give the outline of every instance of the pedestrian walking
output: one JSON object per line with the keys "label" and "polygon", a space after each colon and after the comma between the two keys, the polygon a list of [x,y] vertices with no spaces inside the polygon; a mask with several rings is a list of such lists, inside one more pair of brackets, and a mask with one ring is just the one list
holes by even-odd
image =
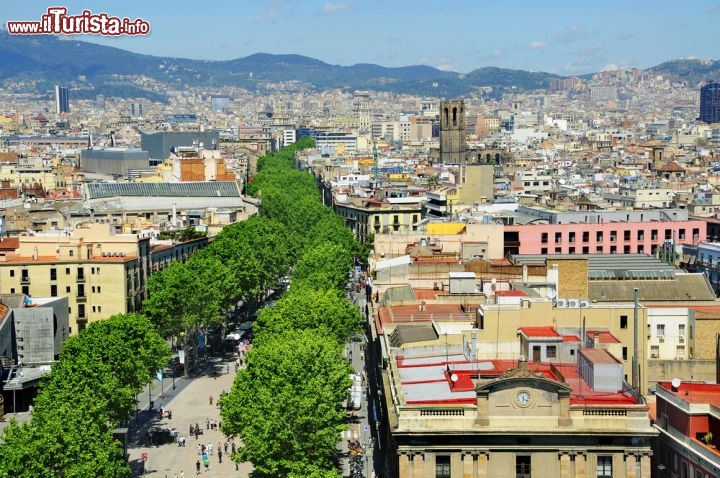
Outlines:
{"label": "pedestrian walking", "polygon": [[234,441],[231,446],[231,451],[233,456],[236,452],[236,445]]}
{"label": "pedestrian walking", "polygon": [[206,419],[206,430],[209,430],[210,428],[210,420],[208,416]]}
{"label": "pedestrian walking", "polygon": [[218,452],[218,457],[219,463],[222,463],[222,453],[223,455],[222,449],[219,449]]}
{"label": "pedestrian walking", "polygon": [[224,442],[223,448],[225,453],[227,454],[228,446],[228,442],[226,442],[228,441]]}
{"label": "pedestrian walking", "polygon": [[209,397],[209,404],[212,405],[213,403],[213,397],[211,394]]}
{"label": "pedestrian walking", "polygon": [[226,373],[229,374],[230,372],[230,365],[228,364],[226,364]]}
{"label": "pedestrian walking", "polygon": [[200,460],[197,460],[196,463],[196,474],[199,475],[200,473],[201,463],[200,465]]}

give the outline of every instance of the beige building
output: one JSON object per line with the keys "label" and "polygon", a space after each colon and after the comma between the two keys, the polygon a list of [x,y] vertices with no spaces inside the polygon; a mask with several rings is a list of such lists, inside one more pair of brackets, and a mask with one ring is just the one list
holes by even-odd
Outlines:
{"label": "beige building", "polygon": [[522,358],[514,362],[487,359],[469,360],[463,353],[435,354],[407,349],[396,353],[390,348],[388,367],[382,372],[387,423],[382,425],[386,461],[384,468],[388,475],[403,478],[578,477],[651,478],[651,446],[657,434],[650,421],[647,406],[638,396],[623,391],[617,362],[603,349],[582,349],[577,363],[546,365],[529,364]]}
{"label": "beige building", "polygon": [[371,235],[383,233],[408,233],[414,231],[421,219],[422,207],[422,198],[416,197],[394,198],[387,198],[382,202],[372,198],[351,198],[345,197],[345,201],[336,201],[333,206],[336,213],[345,220],[346,224],[360,241],[366,241]]}
{"label": "beige building", "polygon": [[75,333],[90,322],[102,319],[114,314],[138,311],[146,294],[145,287],[149,268],[150,238],[131,234],[116,234],[111,226],[99,224],[85,224],[72,229],[55,231],[17,238],[17,248],[5,251],[0,258],[0,289],[5,293],[47,297],[68,296],[70,332]]}

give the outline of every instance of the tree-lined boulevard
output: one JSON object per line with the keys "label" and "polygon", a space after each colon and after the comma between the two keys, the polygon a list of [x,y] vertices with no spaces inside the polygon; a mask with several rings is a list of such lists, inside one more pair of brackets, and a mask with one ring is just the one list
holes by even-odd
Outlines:
{"label": "tree-lined boulevard", "polygon": [[262,199],[260,215],[226,228],[203,249],[184,262],[176,262],[150,277],[143,315],[125,314],[94,323],[67,341],[61,358],[41,385],[29,422],[8,425],[0,439],[0,477],[125,477],[132,473],[112,432],[135,413],[135,398],[172,357],[167,339],[175,338],[184,352],[186,376],[202,365],[197,353],[212,332],[223,331],[229,317],[237,317],[239,303],[252,310],[260,307],[270,290],[278,290],[284,278],[291,277],[291,287],[270,307],[261,308],[254,324],[254,341],[228,393],[221,399],[221,431],[239,444],[232,460],[252,463],[256,477],[340,477],[337,461],[337,443],[347,426],[344,406],[352,370],[343,352],[344,345],[362,329],[363,318],[355,305],[346,298],[345,285],[356,258],[365,256],[364,245],[358,243],[339,217],[321,203],[314,176],[294,169],[296,151],[313,145],[311,140],[302,137],[297,143],[260,159],[257,175],[248,186],[248,193]]}

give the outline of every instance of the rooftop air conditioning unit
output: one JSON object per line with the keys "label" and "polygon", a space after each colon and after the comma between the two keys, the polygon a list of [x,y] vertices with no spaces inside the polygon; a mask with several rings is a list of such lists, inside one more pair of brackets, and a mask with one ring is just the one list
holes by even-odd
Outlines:
{"label": "rooftop air conditioning unit", "polygon": [[581,300],[579,302],[579,307],[583,308],[585,307],[589,307],[590,303],[589,301]]}
{"label": "rooftop air conditioning unit", "polygon": [[556,307],[558,308],[562,308],[567,307],[567,300],[565,299],[557,299],[556,302]]}
{"label": "rooftop air conditioning unit", "polygon": [[579,307],[579,301],[575,299],[572,299],[568,300],[568,307],[572,308],[576,308]]}

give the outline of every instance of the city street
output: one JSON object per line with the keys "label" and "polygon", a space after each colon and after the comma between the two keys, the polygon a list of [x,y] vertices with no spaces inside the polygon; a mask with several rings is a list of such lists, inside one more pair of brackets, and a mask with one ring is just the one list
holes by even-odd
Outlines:
{"label": "city street", "polygon": [[[216,401],[223,391],[230,391],[235,375],[234,359],[228,355],[224,358],[214,357],[202,364],[202,374],[186,379],[181,377],[175,379],[175,391],[172,387],[172,380],[166,377],[163,381],[163,398],[161,394],[159,381],[153,381],[149,396],[147,389],[139,396],[139,411],[137,420],[133,416],[129,438],[128,453],[134,477],[148,477],[173,478],[182,474],[186,477],[193,476],[196,472],[196,463],[202,458],[198,453],[198,445],[212,443],[214,449],[209,458],[210,464],[207,476],[220,477],[247,477],[253,469],[252,464],[244,463],[236,466],[229,457],[232,441],[228,442],[228,453],[224,451],[225,436],[217,429],[208,429],[206,424],[209,419],[219,422],[220,417]],[[175,442],[149,446],[145,443],[147,430],[153,427],[165,427],[174,428],[177,434],[186,438],[186,445],[182,448]],[[197,439],[189,435],[189,426],[198,424],[202,432]],[[172,412],[172,418],[165,417],[160,420],[158,409],[162,405],[167,410]],[[154,411],[148,411],[148,396],[152,397],[155,407]],[[222,464],[217,451],[223,449]],[[206,472],[201,464],[201,474]],[[147,457],[143,464],[143,456]]]}

